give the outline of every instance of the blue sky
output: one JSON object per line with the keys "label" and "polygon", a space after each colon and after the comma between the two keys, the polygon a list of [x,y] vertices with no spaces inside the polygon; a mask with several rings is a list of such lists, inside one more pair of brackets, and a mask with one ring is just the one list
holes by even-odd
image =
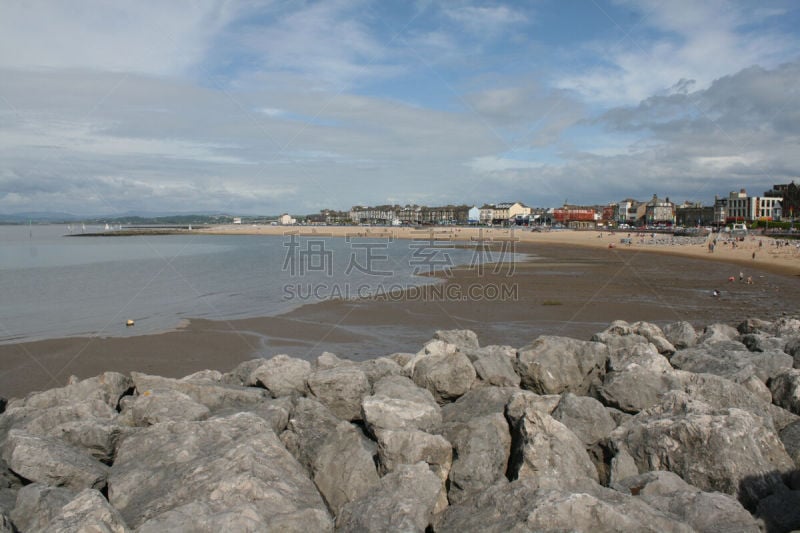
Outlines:
{"label": "blue sky", "polygon": [[233,213],[306,213],[358,204],[407,203],[477,203],[518,200],[537,206],[604,203],[630,197],[668,196],[675,200],[711,201],[714,195],[745,187],[755,194],[800,175],[800,88],[800,7],[794,2],[580,0],[519,2],[223,1],[136,2],[9,0],[0,5],[0,212],[49,211],[98,214],[131,211],[221,211]]}

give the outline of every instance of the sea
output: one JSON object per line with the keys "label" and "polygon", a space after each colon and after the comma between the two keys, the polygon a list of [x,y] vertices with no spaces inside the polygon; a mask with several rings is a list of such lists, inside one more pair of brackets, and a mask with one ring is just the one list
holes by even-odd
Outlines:
{"label": "sea", "polygon": [[[513,260],[512,256],[492,258],[467,247],[422,240],[393,240],[386,238],[344,238],[246,235],[151,235],[100,237],[83,234],[103,231],[105,227],[52,225],[0,226],[0,344],[89,335],[116,337],[157,333],[177,328],[192,318],[219,320],[280,315],[300,306],[331,298],[356,298],[422,284],[439,283],[439,279],[428,274],[445,272],[454,266],[493,260]],[[134,320],[135,327],[126,326],[127,320]]]}

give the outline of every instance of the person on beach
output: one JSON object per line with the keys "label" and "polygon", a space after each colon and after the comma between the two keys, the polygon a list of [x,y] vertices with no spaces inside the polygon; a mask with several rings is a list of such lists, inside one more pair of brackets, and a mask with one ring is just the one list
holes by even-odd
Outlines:
{"label": "person on beach", "polygon": [[744,275],[742,271],[740,271],[739,276],[739,280],[741,283],[744,279]]}

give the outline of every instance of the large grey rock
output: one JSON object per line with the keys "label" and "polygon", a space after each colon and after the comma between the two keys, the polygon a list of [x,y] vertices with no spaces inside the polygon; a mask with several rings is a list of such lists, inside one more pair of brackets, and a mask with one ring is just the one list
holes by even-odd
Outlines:
{"label": "large grey rock", "polygon": [[430,523],[440,490],[441,483],[438,477],[431,471],[426,463],[421,462],[414,465],[401,465],[393,472],[383,477],[378,487],[358,500],[345,505],[336,522],[336,531],[347,532],[376,532],[393,531],[424,532]]}
{"label": "large grey rock", "polygon": [[681,380],[672,372],[657,372],[632,364],[626,370],[610,372],[606,374],[602,385],[599,389],[599,395],[605,404],[628,413],[636,413],[657,403],[664,393],[670,390],[681,388]]}
{"label": "large grey rock", "polygon": [[56,438],[31,435],[19,430],[10,430],[3,449],[3,458],[11,469],[20,476],[31,481],[44,483],[55,486],[62,486],[76,490],[87,488],[101,489],[105,486],[108,473],[108,467],[81,451]]}
{"label": "large grey rock", "polygon": [[598,401],[592,398],[576,396],[570,393],[565,393],[552,413],[552,417],[562,423],[576,435],[587,449],[608,437],[617,425],[605,407]]}
{"label": "large grey rock", "polygon": [[786,337],[788,338],[800,335],[800,319],[792,317],[782,317],[773,322],[772,333],[779,337]]}
{"label": "large grey rock", "polygon": [[379,357],[379,358],[368,360],[360,363],[358,366],[365,374],[369,381],[370,385],[373,385],[385,377],[393,375],[404,376],[402,367],[395,361],[387,357]]}
{"label": "large grey rock", "polygon": [[678,351],[671,357],[670,362],[676,368],[697,373],[710,373],[730,378],[745,377],[750,374],[755,375],[765,382],[785,369],[791,368],[793,363],[792,357],[782,351],[774,350],[769,350],[762,352],[750,352],[743,344],[741,350],[725,342],[699,345],[685,350]]}
{"label": "large grey rock", "polygon": [[223,374],[221,382],[225,384],[241,386],[246,386],[250,384],[249,381],[251,373],[262,364],[264,363],[265,359],[261,357],[260,357],[242,362],[235,367],[229,372]]}
{"label": "large grey rock", "polygon": [[330,433],[313,460],[312,468],[314,473],[313,480],[334,515],[338,515],[343,505],[362,496],[379,483],[379,478],[373,458],[374,444],[368,443],[366,438],[349,422],[340,422]]}
{"label": "large grey rock", "polygon": [[[659,353],[654,345],[649,342],[634,343],[629,346],[613,348],[611,348],[607,365],[607,371],[623,371],[628,369],[632,365],[636,365],[646,370],[654,372],[666,372],[674,370],[667,358]],[[616,337],[620,339],[629,339],[634,335],[625,337]]]}
{"label": "large grey rock", "polygon": [[341,365],[334,367],[316,371],[310,374],[307,379],[307,385],[309,392],[312,396],[330,409],[333,414],[345,421],[361,420],[361,400],[370,393],[371,388],[366,374],[356,366]]}
{"label": "large grey rock", "polygon": [[452,403],[444,405],[441,409],[443,426],[454,423],[466,423],[475,418],[495,414],[503,414],[509,401],[518,393],[538,398],[535,394],[528,391],[523,391],[514,387],[500,387],[488,386],[473,389]]}
{"label": "large grey rock", "polygon": [[511,436],[507,421],[501,412],[473,418],[465,422],[458,422],[444,425],[443,434],[453,447],[453,462],[449,475],[450,485],[449,502],[458,503],[484,490],[498,481],[505,478],[511,450]]}
{"label": "large grey rock", "polygon": [[717,323],[706,326],[698,339],[698,344],[708,344],[723,341],[729,341],[737,339],[739,334],[738,330],[726,324]]}
{"label": "large grey rock", "polygon": [[[286,397],[269,399],[257,404],[246,407],[245,411],[256,415],[264,419],[278,436],[287,428],[290,414],[294,409],[293,397]],[[229,416],[239,412],[243,412],[242,408],[230,408],[217,411],[214,415],[216,418]]]}
{"label": "large grey rock", "polygon": [[433,512],[439,512],[448,506],[447,490],[447,481],[452,465],[453,449],[452,444],[440,435],[433,435],[417,430],[379,430],[376,434],[378,445],[378,454],[381,472],[385,474],[395,471],[400,465],[412,465],[421,461],[426,463],[441,481],[441,489]]}
{"label": "large grey rock", "polygon": [[419,429],[425,431],[429,431],[439,426],[441,422],[441,410],[428,390],[417,387],[410,379],[400,376],[388,376],[378,381],[374,387],[374,394],[365,398],[362,402],[363,418],[368,429],[373,432],[378,429]]}
{"label": "large grey rock", "polygon": [[664,331],[664,335],[669,342],[678,350],[688,348],[693,346],[696,344],[698,336],[696,330],[689,322],[683,321],[679,321],[665,326]]}
{"label": "large grey rock", "polygon": [[259,366],[252,370],[245,384],[262,386],[268,390],[272,397],[289,396],[293,394],[304,394],[306,387],[306,381],[311,373],[311,363],[305,360],[290,357],[286,355],[280,354],[262,362]]}
{"label": "large grey rock", "polygon": [[105,403],[112,409],[116,409],[120,398],[133,387],[131,379],[124,375],[116,372],[107,372],[98,376],[82,380],[71,378],[67,386],[30,394],[26,398],[8,401],[7,409],[26,407],[38,409],[45,409],[88,400],[99,400]]}
{"label": "large grey rock", "polygon": [[341,420],[332,414],[328,408],[315,400],[307,398],[299,398],[288,422],[286,431],[282,433],[280,437],[286,448],[306,469],[309,473],[313,472],[312,466],[315,458],[326,441],[329,435],[338,425]]}
{"label": "large grey rock", "polygon": [[645,337],[649,342],[653,344],[659,353],[669,355],[676,351],[676,347],[666,338],[664,333],[659,326],[651,323],[639,321],[631,325],[633,333]]}
{"label": "large grey rock", "polygon": [[674,473],[665,471],[653,471],[625,479],[613,487],[634,495],[654,508],[677,517],[699,532],[715,533],[721,531],[756,533],[760,531],[759,524],[747,510],[731,496],[718,492],[705,492],[687,483]]}
{"label": "large grey rock", "polygon": [[338,356],[330,352],[324,352],[314,361],[313,368],[314,371],[330,369],[341,366],[351,366],[355,364],[353,361],[346,359],[339,358]]}
{"label": "large grey rock", "polygon": [[751,506],[759,499],[783,487],[779,473],[791,469],[793,464],[775,433],[764,425],[762,418],[737,408],[716,409],[701,401],[692,399],[684,392],[672,391],[666,393],[659,404],[643,411],[612,432],[611,439],[619,450],[625,450],[634,460],[640,472],[652,470],[666,470],[676,473],[688,482],[706,491],[718,491],[737,496],[744,505]]}
{"label": "large grey rock", "polygon": [[232,416],[201,421],[164,422],[140,430],[121,442],[109,481],[109,500],[131,527],[151,531],[175,524],[176,520],[185,516],[186,506],[191,506],[191,516],[199,517],[191,527],[181,528],[207,531],[219,526],[234,523],[240,527],[247,521],[248,527],[265,530],[277,521],[295,522],[302,519],[309,530],[331,530],[331,519],[317,490],[300,465],[287,451],[263,419],[251,413],[241,413]]}
{"label": "large grey rock", "polygon": [[778,375],[770,381],[769,387],[775,404],[788,410],[796,414],[800,414],[800,369],[788,369]]}
{"label": "large grey rock", "polygon": [[131,422],[137,426],[146,426],[166,421],[187,420],[202,420],[210,416],[210,410],[204,405],[195,401],[189,396],[176,390],[164,389],[148,389],[142,391],[130,401],[125,404],[125,408],[130,410]]}
{"label": "large grey rock", "polygon": [[533,410],[542,414],[551,415],[557,406],[561,399],[561,395],[540,395],[527,391],[519,391],[511,396],[505,408],[505,414],[511,428],[515,427],[526,415],[529,410]]}
{"label": "large grey rock", "polygon": [[737,331],[743,335],[753,333],[771,333],[774,329],[774,324],[771,322],[756,318],[748,318],[737,326]]}
{"label": "large grey rock", "polygon": [[10,516],[16,527],[21,531],[44,530],[60,511],[62,507],[71,501],[76,495],[75,491],[62,487],[55,487],[40,483],[33,483],[21,488],[17,494],[16,504]]}
{"label": "large grey rock", "polygon": [[740,341],[746,346],[748,350],[755,352],[774,351],[783,351],[786,346],[786,340],[778,337],[773,337],[768,335],[755,333],[750,333],[741,336]]}
{"label": "large grey rock", "polygon": [[480,348],[478,338],[474,331],[464,329],[462,330],[437,330],[434,335],[434,339],[439,340],[456,346],[458,350],[463,352],[477,350]]}
{"label": "large grey rock", "polygon": [[579,438],[564,425],[549,415],[529,409],[513,428],[513,445],[509,468],[509,479],[517,479],[529,477],[558,480],[584,478],[598,482],[598,473]]}
{"label": "large grey rock", "polygon": [[787,339],[784,349],[785,352],[793,357],[793,368],[800,368],[800,336],[795,336]]}
{"label": "large grey rock", "polygon": [[437,518],[434,529],[439,533],[459,533],[480,532],[493,533],[543,531],[609,532],[613,531],[680,532],[690,533],[692,529],[669,515],[651,507],[641,500],[601,486],[584,478],[573,480],[565,479],[557,486],[543,486],[534,478],[525,478],[508,483],[499,483],[472,499],[449,508]]}
{"label": "large grey rock", "polygon": [[411,377],[416,384],[430,391],[439,403],[443,403],[455,400],[470,390],[476,378],[476,371],[468,357],[459,351],[454,353],[430,354],[417,360],[413,367]]}
{"label": "large grey rock", "polygon": [[64,533],[102,532],[117,533],[126,533],[130,531],[120,513],[110,505],[99,491],[92,489],[85,489],[67,504],[63,506],[53,519],[43,528],[30,530],[31,532]]}
{"label": "large grey rock", "polygon": [[266,397],[266,392],[262,389],[235,386],[205,379],[173,379],[132,372],[131,377],[138,392],[141,393],[147,390],[173,390],[185,394],[195,401],[205,406],[212,412],[222,409],[237,407],[245,408],[263,402]]}
{"label": "large grey rock", "polygon": [[482,355],[473,361],[474,368],[480,380],[490,385],[502,387],[519,387],[520,383],[520,378],[516,373],[514,367],[514,360],[502,353],[490,353],[492,354]]}
{"label": "large grey rock", "polygon": [[572,392],[579,395],[586,395],[592,387],[596,385],[602,377],[608,355],[608,349],[603,343],[580,341],[563,337],[541,336],[531,344],[519,349],[515,368],[522,379],[522,386],[540,394],[560,394],[564,392]]}
{"label": "large grey rock", "polygon": [[781,440],[787,453],[793,460],[797,468],[800,468],[800,420],[799,420],[782,429],[779,434]]}

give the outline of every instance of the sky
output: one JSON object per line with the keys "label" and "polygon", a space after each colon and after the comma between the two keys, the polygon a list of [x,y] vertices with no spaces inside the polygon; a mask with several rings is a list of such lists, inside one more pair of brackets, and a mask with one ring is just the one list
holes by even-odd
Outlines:
{"label": "sky", "polygon": [[800,3],[793,1],[532,0],[524,2],[353,0],[302,1],[221,0],[121,1],[0,0],[0,213],[55,212],[81,214],[221,212],[231,214],[299,214],[377,204],[478,204],[517,200],[538,207],[572,204],[604,204],[630,197],[713,202],[714,196],[745,188],[753,195],[800,177]]}

